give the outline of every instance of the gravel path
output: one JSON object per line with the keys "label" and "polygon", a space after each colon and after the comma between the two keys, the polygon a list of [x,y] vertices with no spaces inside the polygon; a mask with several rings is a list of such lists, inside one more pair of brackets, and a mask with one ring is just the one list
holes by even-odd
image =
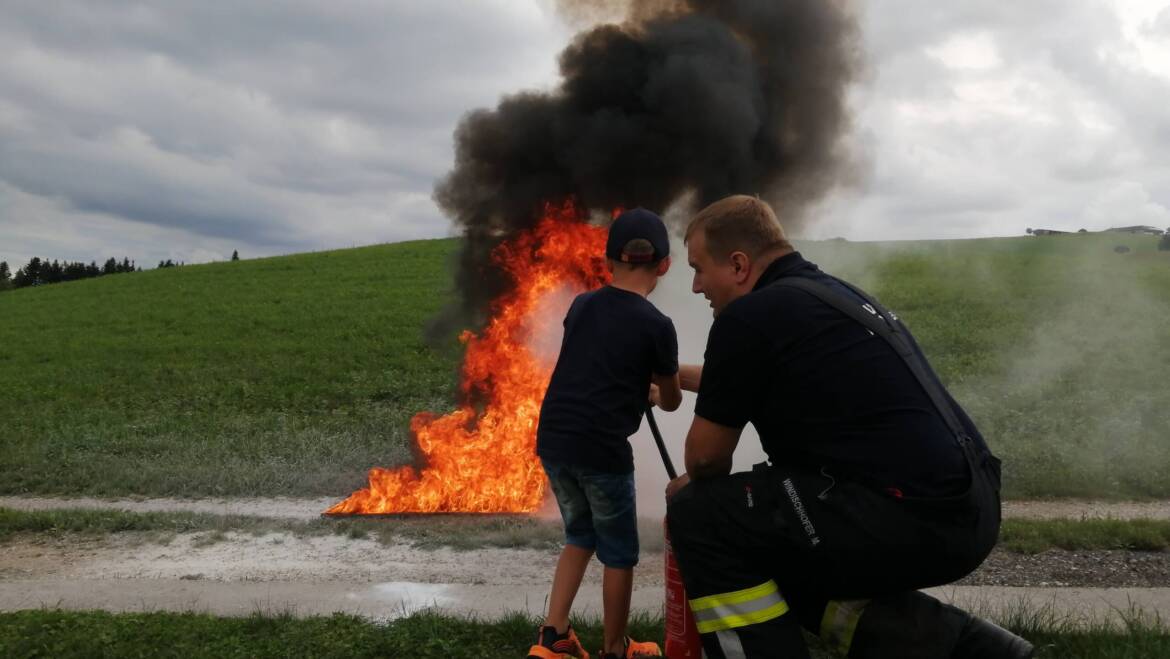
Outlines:
{"label": "gravel path", "polygon": [[[181,534],[165,545],[146,541],[146,535],[121,534],[91,538],[45,538],[7,542],[0,551],[0,611],[57,607],[64,609],[119,611],[203,611],[229,616],[245,616],[257,611],[307,616],[343,611],[379,620],[397,618],[427,607],[491,618],[520,610],[535,616],[543,611],[557,552],[531,549],[427,550],[344,536],[298,537],[282,534],[258,536],[230,533],[221,541],[206,545],[201,534]],[[992,618],[1025,605],[1063,619],[1118,623],[1131,606],[1147,612],[1170,612],[1170,554],[1132,554],[1104,551],[1076,552],[1050,551],[1033,557],[994,553],[981,570],[960,583],[928,591],[937,597]],[[662,555],[647,551],[635,572],[633,609],[660,614],[662,603]],[[594,561],[579,592],[576,610],[589,616],[599,613],[601,571]]]}
{"label": "gravel path", "polygon": [[[449,611],[493,615],[514,611],[540,612],[556,560],[555,550],[486,548],[467,551],[428,549],[336,535],[299,537],[283,531],[259,536],[231,531],[215,542],[205,533],[180,534],[161,545],[149,534],[124,533],[93,537],[21,538],[0,544],[0,611],[43,606],[121,611],[150,610],[203,610],[226,615],[290,611],[300,615],[346,611],[376,618],[390,618],[434,604]],[[1027,601],[1070,615],[1114,616],[1132,602],[1145,610],[1170,611],[1170,552],[1076,551],[1051,550],[1033,556],[996,551],[980,569],[957,584],[932,591],[940,597],[990,612]],[[27,510],[74,508],[196,512],[300,520],[316,519],[335,499],[254,498],[246,499],[121,499],[0,497],[0,507]],[[1015,501],[1005,504],[1005,517],[1038,519],[1067,518],[1170,519],[1170,502]],[[635,608],[656,611],[661,604],[663,560],[661,552],[645,550],[635,574]],[[584,608],[599,605],[601,570],[595,563],[587,573],[580,597]]]}
{"label": "gravel path", "polygon": [[[3,544],[0,553],[0,580],[50,578],[81,579],[141,579],[235,581],[364,582],[409,582],[447,584],[535,585],[546,583],[555,568],[557,550],[486,548],[464,551],[449,549],[420,549],[407,544],[386,544],[370,538],[356,539],[338,535],[297,537],[287,533],[271,533],[258,536],[230,531],[222,540],[208,543],[207,533],[179,534],[164,545],[151,540],[148,534],[125,533],[105,536],[19,539]],[[1170,552],[1078,551],[1051,550],[1035,555],[1020,555],[996,550],[977,571],[958,583],[971,586],[1084,587],[1170,587]],[[663,553],[644,550],[634,577],[639,585],[662,585]],[[601,569],[595,561],[586,575],[586,583],[601,584]]]}
{"label": "gravel path", "polygon": [[[340,535],[297,537],[283,532],[257,536],[229,531],[222,541],[208,543],[206,533],[180,534],[164,545],[150,540],[148,534],[125,533],[91,538],[79,537],[46,538],[35,536],[0,544],[0,580],[50,578],[69,579],[157,579],[166,580],[344,582],[410,582],[444,584],[530,585],[547,583],[554,570],[558,553],[554,550],[487,548],[464,551],[448,549],[420,549],[407,544],[385,544],[370,538],[355,539]],[[662,553],[644,552],[634,578],[641,584],[662,584]],[[588,583],[601,584],[602,570],[596,560],[585,576]]]}
{"label": "gravel path", "polygon": [[1097,518],[1170,520],[1170,501],[1110,502],[1083,500],[1062,499],[1058,500],[1026,500],[1006,501],[1003,505],[1004,518],[1039,519],[1084,519]]}
{"label": "gravel path", "polygon": [[[257,536],[229,532],[222,541],[206,545],[202,534],[181,534],[165,545],[148,542],[145,535],[127,533],[88,539],[15,540],[4,544],[0,553],[0,611],[48,607],[118,611],[203,611],[223,615],[246,615],[256,612],[325,615],[339,610],[378,619],[390,619],[428,607],[489,617],[520,611],[535,615],[543,611],[556,551],[526,549],[428,550],[340,536],[296,537],[284,534]],[[1170,612],[1170,553],[1053,552],[1028,557],[996,552],[978,572],[958,584],[930,590],[938,598],[993,616],[1026,603],[1068,620],[1114,620],[1132,605],[1147,612]],[[661,613],[663,554],[646,552],[635,572],[634,609]],[[579,593],[576,611],[596,614],[600,608],[601,569],[594,562]]]}
{"label": "gravel path", "polygon": [[[26,497],[1,496],[0,507],[22,510],[39,510],[68,508],[117,509],[141,512],[158,511],[184,511],[226,515],[244,515],[306,520],[316,518],[323,511],[342,498],[288,498],[184,499],[166,498],[120,499]],[[1119,519],[1151,519],[1170,520],[1170,501],[1115,502],[1063,500],[1025,500],[1004,502],[1003,515],[1008,518],[1049,519],[1114,518]],[[555,510],[550,507],[541,513],[555,516]]]}
{"label": "gravel path", "polygon": [[1170,552],[1132,552],[1108,550],[1088,551],[1049,550],[1035,555],[1024,555],[995,550],[977,571],[958,583],[973,586],[1083,587],[1121,588],[1140,587],[1170,587]]}

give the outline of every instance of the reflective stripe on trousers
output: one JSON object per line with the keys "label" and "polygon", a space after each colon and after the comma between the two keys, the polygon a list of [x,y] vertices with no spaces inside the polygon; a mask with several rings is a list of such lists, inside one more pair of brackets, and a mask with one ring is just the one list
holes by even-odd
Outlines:
{"label": "reflective stripe on trousers", "polygon": [[765,622],[784,615],[788,610],[787,604],[781,595],[775,581],[769,580],[762,584],[738,591],[710,595],[690,600],[690,606],[693,612],[697,628],[700,634],[712,633]]}
{"label": "reflective stripe on trousers", "polygon": [[820,637],[835,648],[843,655],[848,655],[856,628],[869,600],[854,600],[844,601],[830,600],[826,606],[820,627]]}

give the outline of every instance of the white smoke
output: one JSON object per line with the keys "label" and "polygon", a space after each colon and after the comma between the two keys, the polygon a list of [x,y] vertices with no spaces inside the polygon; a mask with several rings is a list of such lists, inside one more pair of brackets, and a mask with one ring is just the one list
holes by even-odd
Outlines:
{"label": "white smoke", "polygon": [[[679,238],[674,238],[671,248],[673,264],[648,299],[673,320],[678,336],[679,346],[679,362],[683,364],[701,364],[709,330],[713,320],[707,300],[691,292],[692,271],[687,264],[686,249]],[[639,517],[661,517],[665,512],[664,490],[668,480],[662,461],[648,426],[643,418],[642,426],[630,440],[634,453]],[[677,411],[667,413],[655,408],[655,418],[678,474],[684,473],[683,448],[686,434],[694,417],[695,394],[684,392],[683,402]],[[744,431],[734,456],[733,467],[735,471],[746,470],[766,458],[754,429],[749,425]]]}

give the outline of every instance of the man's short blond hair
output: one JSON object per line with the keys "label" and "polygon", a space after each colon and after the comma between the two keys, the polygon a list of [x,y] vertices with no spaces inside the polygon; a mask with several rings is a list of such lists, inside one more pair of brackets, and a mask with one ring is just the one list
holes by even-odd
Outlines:
{"label": "man's short blond hair", "polygon": [[685,241],[689,242],[695,231],[702,230],[706,239],[706,251],[716,260],[739,250],[754,259],[771,252],[792,249],[783,229],[770,205],[755,197],[744,195],[733,195],[713,203],[694,216],[687,228]]}

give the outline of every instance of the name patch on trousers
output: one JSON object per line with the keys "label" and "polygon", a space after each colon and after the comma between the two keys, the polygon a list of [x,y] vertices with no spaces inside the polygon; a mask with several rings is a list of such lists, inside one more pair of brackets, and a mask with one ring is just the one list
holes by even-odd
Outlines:
{"label": "name patch on trousers", "polygon": [[783,483],[785,491],[802,526],[809,539],[811,545],[815,547],[821,542],[811,521],[803,503],[791,479],[785,479]]}

